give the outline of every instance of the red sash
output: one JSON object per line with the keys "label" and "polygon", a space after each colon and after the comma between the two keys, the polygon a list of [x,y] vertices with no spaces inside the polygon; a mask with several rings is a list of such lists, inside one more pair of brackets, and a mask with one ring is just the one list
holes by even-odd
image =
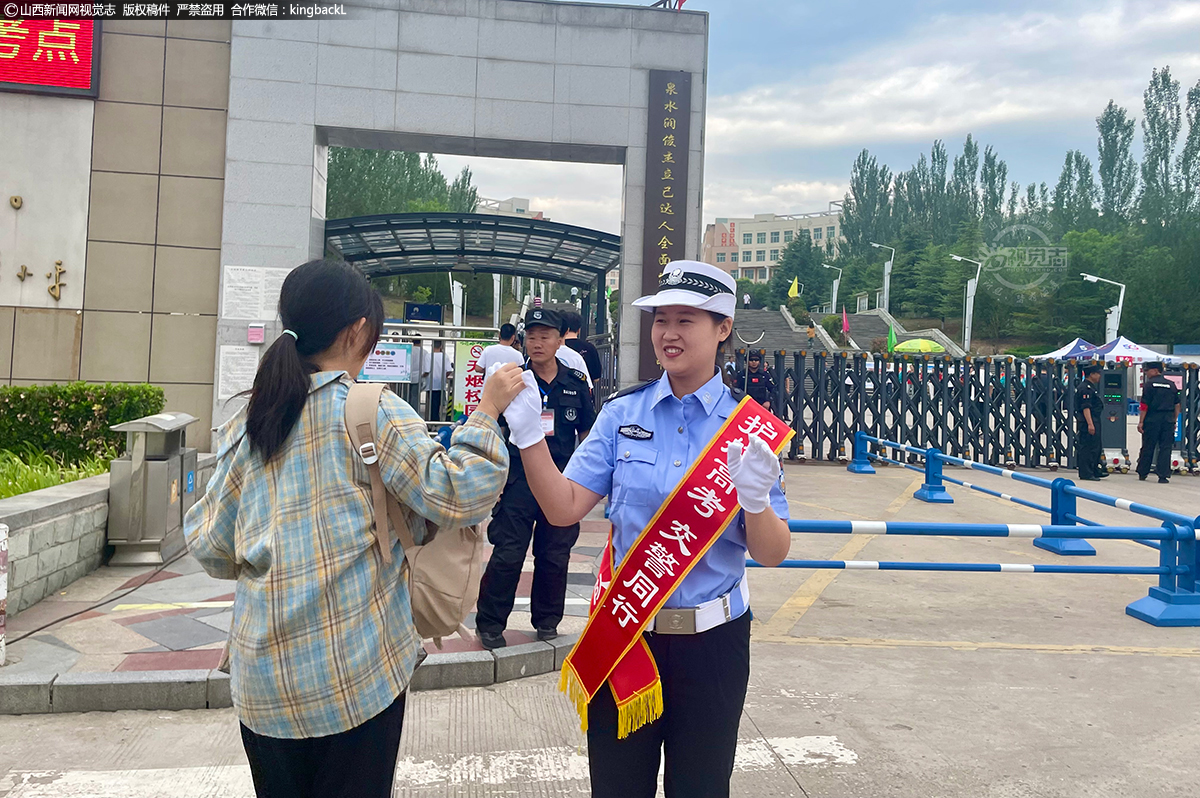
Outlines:
{"label": "red sash", "polygon": [[751,398],[746,396],[696,460],[632,546],[614,576],[612,569],[611,544],[606,548],[587,626],[563,665],[560,687],[575,703],[584,731],[587,727],[587,705],[607,680],[612,689],[618,710],[618,738],[622,738],[662,716],[663,696],[658,670],[642,634],[675,589],[721,535],[740,509],[727,468],[727,447],[735,439],[745,444],[750,433],[760,436],[777,455],[795,433]]}

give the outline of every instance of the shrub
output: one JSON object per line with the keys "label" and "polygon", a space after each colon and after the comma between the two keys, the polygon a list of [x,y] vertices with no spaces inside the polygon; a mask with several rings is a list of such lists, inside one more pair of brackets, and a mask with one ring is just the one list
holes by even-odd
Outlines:
{"label": "shrub", "polygon": [[821,319],[821,326],[836,340],[840,340],[842,333],[842,317],[838,314],[828,314]]}
{"label": "shrub", "polygon": [[100,457],[111,451],[124,452],[125,434],[110,431],[109,426],[162,412],[165,402],[164,392],[160,387],[144,384],[92,384],[76,382],[67,384],[36,386],[0,386],[0,449],[15,452],[40,452],[69,463],[82,462],[91,457]]}

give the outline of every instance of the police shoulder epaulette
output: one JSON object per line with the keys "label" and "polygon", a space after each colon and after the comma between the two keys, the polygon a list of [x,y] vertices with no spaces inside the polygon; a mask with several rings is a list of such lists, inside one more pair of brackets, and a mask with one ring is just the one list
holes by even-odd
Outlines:
{"label": "police shoulder epaulette", "polygon": [[587,384],[588,376],[583,372],[577,369],[572,368],[568,368],[568,371],[578,380],[586,385]]}
{"label": "police shoulder epaulette", "polygon": [[606,399],[604,403],[605,404],[622,397],[641,391],[658,382],[658,378],[637,384],[619,391]]}

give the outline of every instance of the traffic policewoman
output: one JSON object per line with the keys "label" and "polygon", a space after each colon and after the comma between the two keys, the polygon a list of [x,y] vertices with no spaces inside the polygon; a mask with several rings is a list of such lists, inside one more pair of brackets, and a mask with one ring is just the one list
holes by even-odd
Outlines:
{"label": "traffic policewoman", "polygon": [[[781,470],[777,454],[754,430],[767,430],[780,446],[784,440],[781,422],[760,414],[743,422],[741,439],[722,438],[742,413],[716,366],[720,345],[731,333],[736,300],[735,284],[728,274],[708,264],[677,260],[664,267],[658,292],[632,303],[653,316],[651,343],[664,372],[660,378],[618,393],[601,411],[591,432],[560,474],[544,441],[536,435],[540,402],[537,393],[527,386],[505,413],[516,438],[528,483],[550,523],[566,527],[579,521],[606,495],[609,499],[614,580],[567,663],[580,653],[598,616],[608,620],[607,603],[638,610],[638,602],[622,604],[623,599],[653,595],[663,583],[650,584],[645,574],[677,579],[650,607],[656,611],[625,628],[632,614],[608,626],[637,636],[628,642],[596,643],[604,655],[620,659],[615,669],[600,671],[600,682],[582,694],[588,740],[592,795],[596,798],[653,798],[661,759],[665,751],[664,787],[667,798],[728,796],[739,724],[749,676],[750,611],[745,571],[746,553],[768,567],[779,564],[789,553],[788,509],[780,483]],[[733,514],[724,529],[714,526],[707,541],[699,538],[696,525],[665,519],[691,475],[707,472],[711,484],[728,486],[722,491],[698,486],[687,491],[701,520],[719,510]],[[618,675],[630,659],[640,659],[645,686],[618,684]],[[636,554],[649,565],[626,581],[619,565]],[[628,705],[637,711],[627,717],[618,709]],[[725,439],[728,453],[713,447]]]}

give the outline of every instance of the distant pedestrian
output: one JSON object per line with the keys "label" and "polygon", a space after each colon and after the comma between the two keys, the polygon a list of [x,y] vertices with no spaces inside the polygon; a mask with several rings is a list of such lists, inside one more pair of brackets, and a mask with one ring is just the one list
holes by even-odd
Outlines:
{"label": "distant pedestrian", "polygon": [[743,305],[745,309],[749,309],[751,302],[751,297],[749,293],[743,293]]}
{"label": "distant pedestrian", "polygon": [[1075,396],[1075,411],[1078,418],[1077,435],[1077,463],[1080,481],[1096,481],[1100,480],[1099,465],[1101,454],[1100,413],[1103,408],[1103,401],[1096,389],[1101,380],[1102,366],[1098,364],[1090,364],[1083,367],[1084,380]]}
{"label": "distant pedestrian", "polygon": [[586,365],[586,370],[593,383],[601,378],[602,372],[602,365],[599,353],[595,345],[588,341],[579,337],[582,327],[582,316],[577,310],[569,309],[562,313],[565,326],[564,341],[565,345],[581,355]]}
{"label": "distant pedestrian", "polygon": [[[1137,466],[1139,480],[1146,480],[1154,464],[1159,483],[1169,483],[1171,455],[1180,407],[1180,392],[1174,383],[1162,375],[1163,367],[1162,362],[1148,362],[1143,365],[1145,377],[1139,408],[1138,432],[1142,434],[1142,443]],[[1153,456],[1157,447],[1157,459]]]}
{"label": "distant pedestrian", "polygon": [[736,380],[737,387],[756,401],[763,405],[765,409],[772,410],[772,401],[776,388],[771,373],[762,365],[762,354],[757,351],[751,351],[747,358],[747,369],[740,374]]}
{"label": "distant pedestrian", "polygon": [[476,362],[475,371],[479,373],[486,373],[488,367],[495,363],[512,363],[523,366],[524,358],[516,344],[517,330],[513,324],[506,323],[501,326],[499,333],[499,343],[484,348],[483,352]]}

